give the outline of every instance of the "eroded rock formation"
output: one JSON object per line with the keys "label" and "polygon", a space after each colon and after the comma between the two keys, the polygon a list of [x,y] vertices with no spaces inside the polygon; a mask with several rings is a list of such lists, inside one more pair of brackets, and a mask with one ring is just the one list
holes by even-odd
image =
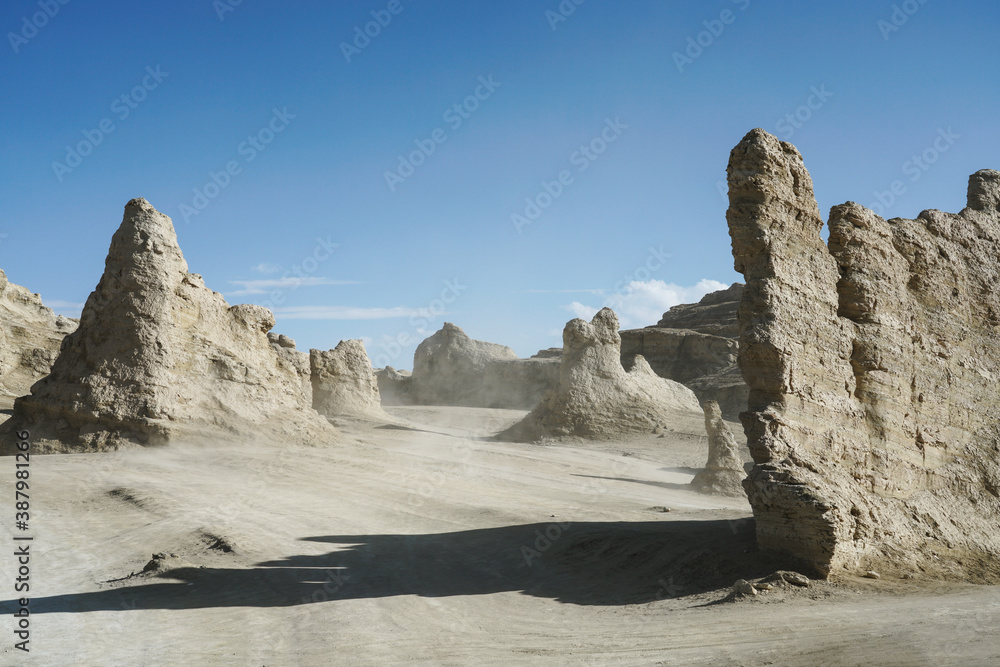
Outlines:
{"label": "eroded rock formation", "polygon": [[632,369],[627,373],[621,363],[621,340],[618,333],[618,318],[610,308],[604,308],[596,314],[590,323],[578,318],[571,321],[564,327],[559,386],[542,399],[541,403],[521,421],[497,436],[500,440],[533,441],[551,437],[574,436],[593,439],[609,439],[628,434],[652,433],[655,429],[669,426],[679,413],[702,412],[697,400],[692,391],[680,384],[657,376],[641,356],[635,357]]}
{"label": "eroded rock formation", "polygon": [[77,328],[77,321],[57,315],[43,304],[40,297],[21,286],[8,282],[6,274],[0,269],[0,407],[11,408],[14,398],[27,394],[34,383],[48,373],[58,354],[63,338]]}
{"label": "eroded rock formation", "polygon": [[738,441],[723,417],[718,403],[714,401],[706,401],[703,406],[704,411],[706,431],[708,438],[708,458],[705,468],[696,474],[691,483],[699,492],[735,496],[744,496],[745,492],[741,483],[746,475]]}
{"label": "eroded rock formation", "polygon": [[408,399],[417,404],[450,405],[501,408],[529,409],[535,406],[547,392],[558,383],[559,360],[550,356],[519,359],[514,351],[507,346],[471,339],[462,329],[451,323],[445,323],[442,329],[423,341],[416,349],[412,376],[409,383]]}
{"label": "eroded rock formation", "polygon": [[659,376],[679,382],[691,388],[702,402],[713,400],[719,403],[725,417],[735,421],[747,405],[748,390],[737,365],[738,343],[736,314],[744,285],[735,282],[730,288],[706,295],[698,304],[683,304],[671,308],[656,325],[639,329],[622,331],[622,362],[628,368],[636,355],[642,355]]}
{"label": "eroded rock formation", "polygon": [[51,372],[15,403],[14,415],[2,428],[30,431],[35,451],[91,451],[160,444],[176,438],[203,440],[234,436],[286,441],[315,441],[334,436],[335,430],[311,408],[308,362],[296,350],[272,346],[266,335],[275,323],[271,311],[256,305],[229,306],[220,294],[205,287],[201,277],[190,272],[179,247],[172,222],[143,199],[134,199],[126,204],[123,221],[112,240],[103,277],[86,302],[78,330],[67,337]]}
{"label": "eroded rock formation", "polygon": [[375,370],[376,379],[382,405],[408,405],[413,403],[411,396],[411,373],[404,370],[398,370],[391,366],[386,367]]}
{"label": "eroded rock formation", "polygon": [[727,215],[736,267],[747,279],[739,314],[740,340],[739,364],[750,388],[749,409],[743,420],[755,466],[744,484],[753,507],[760,546],[796,555],[823,575],[842,570],[891,572],[916,567],[939,575],[994,580],[1000,572],[1000,457],[998,384],[1000,371],[1000,172],[983,170],[969,178],[968,207],[957,214],[926,210],[915,220],[885,220],[853,201],[831,209],[829,246],[820,237],[823,222],[813,195],[812,181],[795,146],[755,129],[732,151],[728,169],[730,205]]}
{"label": "eroded rock formation", "polygon": [[313,406],[321,415],[332,418],[345,417],[385,421],[391,419],[382,409],[377,381],[363,342],[358,339],[341,341],[334,350],[324,351],[312,349],[309,356],[310,360]]}

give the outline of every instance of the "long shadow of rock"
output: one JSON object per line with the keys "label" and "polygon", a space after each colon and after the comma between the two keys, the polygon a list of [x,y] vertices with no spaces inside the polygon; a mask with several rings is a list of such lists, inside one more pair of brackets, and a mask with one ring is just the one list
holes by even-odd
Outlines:
{"label": "long shadow of rock", "polygon": [[[298,555],[261,563],[250,569],[180,568],[161,575],[171,580],[139,584],[115,589],[31,599],[31,613],[148,609],[187,609],[234,606],[277,607],[347,599],[366,599],[405,595],[429,597],[480,595],[511,591],[581,605],[624,605],[700,593],[728,586],[737,578],[752,578],[772,572],[779,564],[755,550],[752,519],[699,521],[543,523],[435,534],[411,535],[346,535],[303,538],[307,541],[341,545],[341,549],[322,555]],[[12,600],[0,604],[5,614],[14,611]]]}

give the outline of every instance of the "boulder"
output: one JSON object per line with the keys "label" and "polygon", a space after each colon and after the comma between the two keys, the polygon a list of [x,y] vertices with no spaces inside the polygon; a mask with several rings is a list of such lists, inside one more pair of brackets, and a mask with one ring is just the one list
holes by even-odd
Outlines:
{"label": "boulder", "polygon": [[703,406],[704,410],[706,431],[708,436],[708,458],[705,468],[695,475],[691,483],[694,488],[703,493],[745,497],[742,481],[746,475],[738,441],[723,417],[719,405],[714,401],[707,401]]}
{"label": "boulder", "polygon": [[744,484],[755,515],[759,547],[792,554],[820,574],[907,571],[916,567],[941,576],[1000,581],[1000,378],[1000,180],[996,171],[981,171],[970,177],[967,208],[956,214],[925,210],[915,219],[886,220],[852,201],[831,209],[828,244],[820,237],[823,225],[809,175],[796,148],[759,129],[749,133],[732,152],[728,168],[730,204],[727,216],[736,268],[747,279],[738,313],[740,336],[739,365],[750,389],[748,411],[742,417],[755,465]]}
{"label": "boulder", "polygon": [[171,220],[142,199],[132,199],[125,207],[123,222],[112,239],[103,277],[86,302],[78,329],[67,337],[49,375],[33,385],[31,394],[17,399],[12,418],[1,428],[30,431],[34,452],[95,451],[162,444],[175,439],[210,441],[220,438],[254,438],[277,442],[313,442],[334,437],[335,430],[313,410],[308,368],[294,349],[280,355],[267,336],[275,321],[268,309],[253,305],[228,306],[222,295],[205,287],[201,276],[188,272]]}
{"label": "boulder", "polygon": [[325,417],[334,418],[343,417],[383,421],[392,419],[382,410],[380,395],[375,375],[370,363],[364,344],[360,339],[340,341],[334,350],[324,351],[312,349],[309,356],[310,363],[313,404],[314,409]]}
{"label": "boulder", "polygon": [[0,269],[0,406],[10,409],[15,398],[27,394],[34,383],[48,374],[58,354],[63,338],[77,328],[78,321],[57,315],[42,303],[40,296],[32,293],[24,287],[8,282],[6,274]]}
{"label": "boulder", "polygon": [[572,436],[593,439],[611,439],[631,434],[649,434],[659,428],[668,428],[679,414],[701,413],[701,409],[693,392],[682,385],[657,376],[641,356],[636,356],[632,369],[627,372],[622,365],[617,315],[610,309],[604,308],[596,314],[590,323],[580,319],[571,320],[563,331],[563,353],[561,357],[559,386],[545,396],[539,405],[522,420],[497,436],[501,440],[534,441],[546,438]]}

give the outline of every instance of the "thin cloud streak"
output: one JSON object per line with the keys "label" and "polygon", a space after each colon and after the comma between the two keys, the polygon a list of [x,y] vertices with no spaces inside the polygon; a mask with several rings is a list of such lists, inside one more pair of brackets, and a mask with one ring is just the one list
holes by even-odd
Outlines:
{"label": "thin cloud streak", "polygon": [[229,295],[236,296],[267,294],[276,289],[283,289],[330,285],[351,285],[362,284],[358,281],[346,280],[335,280],[319,277],[306,277],[302,278],[292,277],[285,277],[277,279],[237,280],[230,280],[229,283],[243,288],[225,293]]}
{"label": "thin cloud streak", "polygon": [[368,320],[419,317],[429,317],[430,311],[426,308],[394,307],[361,307],[339,306],[292,306],[272,309],[276,317],[285,320]]}

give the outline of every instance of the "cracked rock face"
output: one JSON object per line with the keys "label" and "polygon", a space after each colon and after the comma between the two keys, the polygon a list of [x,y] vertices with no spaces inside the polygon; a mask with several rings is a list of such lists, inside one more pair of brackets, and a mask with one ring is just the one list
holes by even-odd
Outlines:
{"label": "cracked rock face", "polygon": [[310,360],[313,406],[321,415],[332,418],[345,417],[383,421],[391,419],[382,409],[378,384],[363,342],[359,339],[340,341],[334,350],[323,351],[312,349],[309,356]]}
{"label": "cracked rock face", "polygon": [[617,317],[611,309],[603,308],[589,323],[581,319],[573,319],[564,328],[559,385],[542,399],[541,403],[521,421],[500,434],[497,438],[518,441],[532,441],[554,437],[573,436],[594,439],[612,439],[623,435],[652,433],[657,427],[668,427],[680,413],[702,412],[693,391],[680,384],[657,376],[642,356],[636,356],[632,370],[626,372],[620,361],[621,347]]}
{"label": "cracked rock face", "polygon": [[143,199],[132,199],[125,207],[123,222],[112,239],[104,275],[86,302],[78,330],[67,337],[50,374],[35,384],[30,395],[19,398],[5,429],[29,430],[35,451],[96,451],[161,444],[173,439],[210,440],[222,437],[255,437],[278,441],[313,441],[334,436],[336,431],[311,408],[308,361],[292,349],[282,356],[266,337],[275,322],[270,310],[254,305],[229,306],[220,294],[205,287],[200,275],[189,273],[170,220]]}
{"label": "cracked rock face", "polygon": [[730,205],[727,215],[736,267],[747,279],[738,314],[740,333],[739,365],[750,390],[748,411],[741,415],[755,465],[744,485],[754,510],[760,547],[794,554],[821,574],[919,568],[943,576],[996,581],[1000,551],[1000,440],[998,436],[1000,363],[1000,173],[983,170],[970,177],[967,208],[957,214],[926,210],[915,220],[886,220],[852,201],[831,209],[829,245],[819,236],[823,226],[809,175],[795,146],[755,129],[732,151],[728,170]]}
{"label": "cracked rock face", "polygon": [[8,282],[6,274],[0,269],[0,403],[5,403],[4,407],[11,408],[14,398],[27,394],[34,383],[48,373],[59,352],[63,338],[77,328],[77,321],[57,315],[42,303],[40,297],[21,286]]}

